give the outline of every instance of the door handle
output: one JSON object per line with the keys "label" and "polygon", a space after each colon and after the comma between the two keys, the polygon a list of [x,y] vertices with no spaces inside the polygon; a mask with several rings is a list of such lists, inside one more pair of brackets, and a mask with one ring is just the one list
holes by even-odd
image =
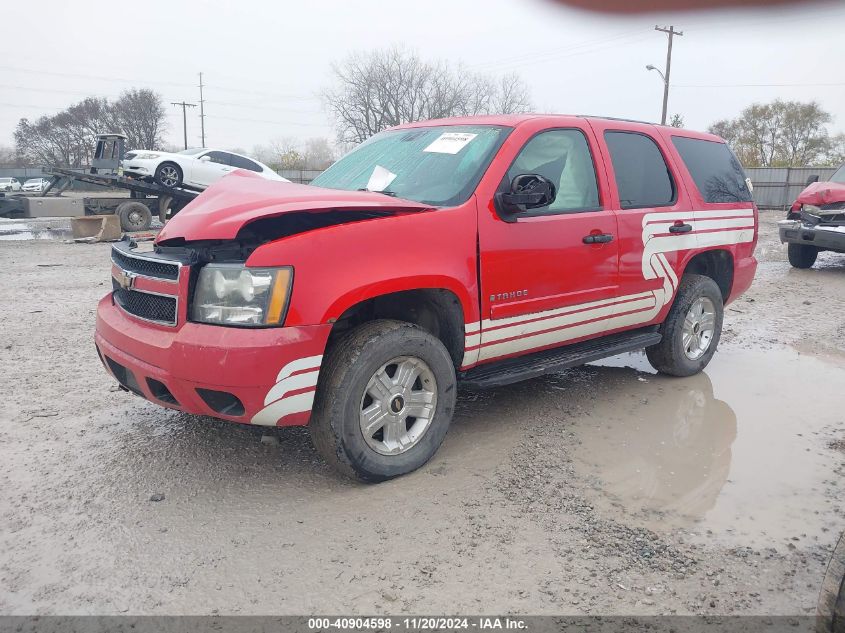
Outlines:
{"label": "door handle", "polygon": [[582,242],[586,244],[603,243],[610,243],[613,239],[613,234],[590,234],[582,238]]}
{"label": "door handle", "polygon": [[678,222],[669,228],[669,232],[675,234],[680,234],[690,232],[693,228],[690,224]]}

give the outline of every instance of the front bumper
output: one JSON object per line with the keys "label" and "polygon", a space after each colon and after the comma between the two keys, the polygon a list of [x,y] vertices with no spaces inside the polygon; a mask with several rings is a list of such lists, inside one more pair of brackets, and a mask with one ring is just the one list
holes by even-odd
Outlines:
{"label": "front bumper", "polygon": [[227,327],[187,322],[176,328],[139,321],[114,304],[110,293],[98,304],[95,340],[98,352],[106,368],[125,388],[159,405],[194,414],[211,416],[236,422],[275,426],[303,425],[308,423],[321,361],[331,325],[252,329]]}
{"label": "front bumper", "polygon": [[845,227],[837,226],[809,225],[799,220],[783,220],[779,223],[779,235],[781,243],[794,243],[837,252],[845,252]]}

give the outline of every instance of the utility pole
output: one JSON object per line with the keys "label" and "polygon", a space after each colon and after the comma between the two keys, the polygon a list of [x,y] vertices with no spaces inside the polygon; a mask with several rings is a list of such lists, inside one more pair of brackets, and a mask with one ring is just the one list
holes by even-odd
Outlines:
{"label": "utility pole", "polygon": [[204,87],[202,78],[204,73],[200,72],[199,75],[199,85],[200,97],[199,101],[200,105],[201,133],[201,141],[202,147],[206,147],[205,142],[204,119],[205,117],[204,112],[203,86]]}
{"label": "utility pole", "polygon": [[188,149],[187,132],[186,107],[196,107],[196,104],[184,102],[172,102],[172,105],[182,107],[183,113],[183,123],[184,145],[184,149]]}
{"label": "utility pole", "polygon": [[675,35],[682,36],[683,32],[679,31],[675,31],[672,24],[668,28],[664,27],[655,26],[655,30],[667,33],[668,37],[667,59],[665,68],[664,83],[664,91],[662,109],[661,122],[662,126],[666,124],[667,110],[670,79],[670,73],[673,37]]}

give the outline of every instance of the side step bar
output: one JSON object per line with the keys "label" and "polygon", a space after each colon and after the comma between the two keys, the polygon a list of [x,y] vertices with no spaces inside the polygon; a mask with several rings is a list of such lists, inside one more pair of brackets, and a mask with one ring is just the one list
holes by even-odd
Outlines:
{"label": "side step bar", "polygon": [[653,328],[645,328],[603,337],[566,346],[476,367],[458,375],[462,386],[478,389],[497,387],[510,384],[542,375],[559,371],[618,354],[637,350],[660,343],[662,336]]}

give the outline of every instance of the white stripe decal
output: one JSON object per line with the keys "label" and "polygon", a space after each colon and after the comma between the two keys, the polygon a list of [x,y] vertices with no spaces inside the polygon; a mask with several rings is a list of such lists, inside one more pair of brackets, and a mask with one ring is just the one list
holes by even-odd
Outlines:
{"label": "white stripe decal", "polygon": [[275,426],[281,418],[296,413],[308,411],[312,408],[315,393],[314,389],[288,396],[291,392],[316,387],[322,359],[322,354],[294,360],[282,367],[277,376],[276,383],[268,392],[264,401],[264,408],[257,412],[250,421],[254,425]]}
{"label": "white stripe decal", "polygon": [[264,402],[265,406],[277,400],[282,399],[288,392],[316,386],[319,374],[319,370],[314,370],[294,375],[286,378],[277,383],[269,390]]}
{"label": "white stripe decal", "polygon": [[315,391],[309,391],[285,398],[274,402],[257,413],[251,420],[251,424],[266,426],[276,426],[278,421],[284,417],[296,413],[310,411],[313,405],[313,401],[315,396]]}
{"label": "white stripe decal", "polygon": [[[480,350],[465,353],[462,367],[480,361],[560,343],[577,338],[651,321],[673,299],[679,283],[677,275],[664,253],[708,247],[738,244],[752,241],[755,228],[753,208],[724,210],[651,213],[644,215],[642,237],[644,248],[642,258],[642,270],[645,280],[661,279],[664,285],[656,290],[503,319],[482,319]],[[670,234],[669,229],[676,220],[682,220],[694,227],[688,234]]]}
{"label": "white stripe decal", "polygon": [[[608,310],[608,315],[600,320],[579,323],[562,329],[482,347],[480,353],[480,360],[484,360],[531,349],[551,345],[617,328],[632,325],[650,320],[659,312],[661,306],[653,295],[651,300],[641,299],[634,302],[642,310],[628,314],[618,315],[618,310]],[[623,305],[633,306],[633,302]]]}
{"label": "white stripe decal", "polygon": [[283,380],[294,373],[300,371],[307,369],[319,369],[322,359],[322,355],[316,355],[295,360],[284,366],[280,371],[276,379],[277,383]]}
{"label": "white stripe decal", "polygon": [[553,317],[580,310],[603,306],[621,301],[651,296],[651,292],[644,292],[624,297],[616,297],[563,307],[550,310],[494,320],[486,319],[483,322],[482,340],[490,329],[494,329],[503,328],[507,326],[519,325],[528,321]]}
{"label": "white stripe decal", "polygon": [[654,296],[650,293],[616,298],[613,303],[609,303],[584,309],[591,304],[585,304],[579,311],[571,310],[564,314],[550,318],[546,318],[514,326],[482,332],[482,345],[488,345],[499,340],[524,336],[551,329],[558,329],[569,325],[599,318],[607,317],[624,312],[641,309],[654,304]]}

